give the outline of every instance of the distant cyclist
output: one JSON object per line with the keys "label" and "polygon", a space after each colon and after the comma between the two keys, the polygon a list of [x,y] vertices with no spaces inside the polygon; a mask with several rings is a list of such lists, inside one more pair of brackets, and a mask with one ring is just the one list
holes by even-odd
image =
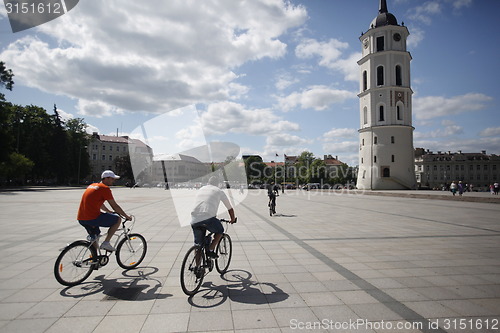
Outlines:
{"label": "distant cyclist", "polygon": [[203,241],[205,236],[205,230],[207,230],[214,233],[214,238],[209,247],[209,251],[207,255],[214,258],[218,258],[214,250],[224,232],[224,228],[221,222],[216,216],[220,202],[224,204],[227,209],[230,216],[230,223],[235,223],[235,214],[230,202],[225,193],[217,186],[219,182],[216,176],[212,176],[209,180],[208,184],[202,187],[197,191],[194,208],[191,214],[192,218],[191,224],[193,232],[195,245],[203,245]]}
{"label": "distant cyclist", "polygon": [[105,239],[100,248],[111,252],[115,251],[114,247],[109,242],[120,225],[120,217],[107,208],[104,202],[107,201],[113,210],[128,220],[131,219],[115,201],[109,186],[113,185],[114,181],[120,178],[112,170],[107,170],[102,173],[100,183],[94,183],[88,186],[83,195],[80,204],[77,218],[79,222],[87,231],[92,238],[96,238],[100,233],[100,227],[108,227],[109,229]]}

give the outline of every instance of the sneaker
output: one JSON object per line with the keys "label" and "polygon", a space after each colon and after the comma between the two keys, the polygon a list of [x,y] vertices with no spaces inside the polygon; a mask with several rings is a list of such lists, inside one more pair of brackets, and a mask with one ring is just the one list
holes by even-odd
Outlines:
{"label": "sneaker", "polygon": [[195,272],[195,276],[199,279],[203,277],[204,275],[204,269],[200,267],[195,267],[194,272]]}
{"label": "sneaker", "polygon": [[110,252],[114,252],[115,250],[115,248],[108,242],[105,241],[101,244],[100,249],[102,249]]}
{"label": "sneaker", "polygon": [[213,251],[207,251],[207,256],[211,258],[218,258],[219,256]]}
{"label": "sneaker", "polygon": [[90,235],[88,235],[87,238],[88,241],[92,242],[98,240],[100,235],[94,234]]}

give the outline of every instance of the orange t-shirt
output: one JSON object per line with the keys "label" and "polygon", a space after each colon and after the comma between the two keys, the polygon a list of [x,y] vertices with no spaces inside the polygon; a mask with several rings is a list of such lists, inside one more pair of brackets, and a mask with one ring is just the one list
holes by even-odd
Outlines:
{"label": "orange t-shirt", "polygon": [[111,190],[108,186],[102,183],[93,183],[87,187],[82,197],[78,212],[77,219],[80,220],[91,220],[95,219],[100,215],[101,211],[100,209],[104,201],[110,200],[114,200]]}

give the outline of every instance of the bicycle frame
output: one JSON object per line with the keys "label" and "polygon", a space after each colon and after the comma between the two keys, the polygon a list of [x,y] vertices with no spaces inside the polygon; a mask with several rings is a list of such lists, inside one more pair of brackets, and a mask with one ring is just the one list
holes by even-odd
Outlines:
{"label": "bicycle frame", "polygon": [[[118,229],[117,229],[113,238],[117,237],[115,242],[113,246],[116,248],[119,243],[126,235],[130,234],[135,224],[135,219],[134,215],[130,221],[132,223],[126,226],[125,223],[129,221],[122,218],[124,217],[119,217],[123,219],[121,222],[122,226]],[[109,258],[110,252],[101,250],[97,243],[101,236],[100,234],[96,239],[91,241],[85,240],[89,244],[87,248],[94,246],[97,252],[98,258],[97,264],[100,264],[96,267],[101,267],[101,258]],[[62,251],[68,246],[73,243],[69,243],[64,247],[58,250]],[[117,235],[117,234],[120,230],[122,232]],[[78,242],[82,240],[78,240],[74,242]],[[102,265],[108,264],[107,262]]]}

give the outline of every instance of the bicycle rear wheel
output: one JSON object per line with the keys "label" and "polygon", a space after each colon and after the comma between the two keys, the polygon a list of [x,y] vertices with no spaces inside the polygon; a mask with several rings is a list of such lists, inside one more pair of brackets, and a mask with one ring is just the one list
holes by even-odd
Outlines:
{"label": "bicycle rear wheel", "polygon": [[182,289],[185,294],[190,296],[196,293],[200,288],[204,278],[203,258],[202,249],[200,246],[194,245],[189,249],[184,258],[182,264],[181,269],[180,280]]}
{"label": "bicycle rear wheel", "polygon": [[271,217],[274,213],[275,215],[275,205],[276,204],[272,203],[271,202],[269,210],[270,215]]}
{"label": "bicycle rear wheel", "polygon": [[227,270],[231,261],[232,253],[232,242],[230,236],[224,233],[218,244],[216,250],[218,257],[215,261],[216,269],[220,274],[224,274]]}
{"label": "bicycle rear wheel", "polygon": [[89,277],[96,266],[97,252],[90,242],[85,241],[76,241],[64,248],[56,260],[54,267],[54,274],[57,281],[63,285],[68,286],[73,286],[79,284]]}
{"label": "bicycle rear wheel", "polygon": [[125,238],[121,240],[117,247],[116,254],[117,263],[121,267],[125,269],[131,269],[137,267],[143,260],[146,254],[147,250],[147,244],[145,239],[142,235],[138,234],[130,234],[125,236]]}

